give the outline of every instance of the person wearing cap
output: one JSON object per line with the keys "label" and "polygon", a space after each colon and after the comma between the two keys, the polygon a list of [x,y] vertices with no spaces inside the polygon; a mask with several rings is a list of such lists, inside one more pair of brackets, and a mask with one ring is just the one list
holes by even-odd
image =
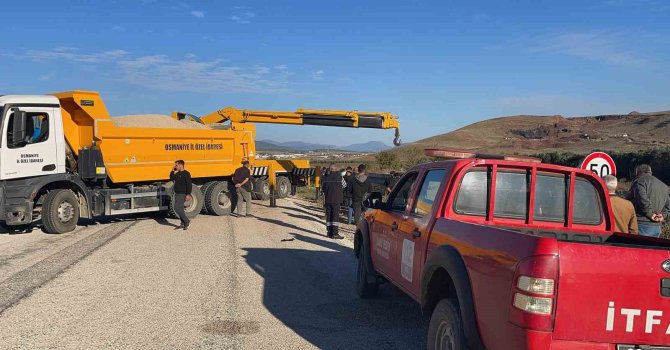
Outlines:
{"label": "person wearing cap", "polygon": [[616,195],[616,191],[618,186],[618,181],[616,177],[612,175],[605,175],[603,178],[608,190],[615,221],[615,228],[617,232],[634,234],[638,234],[638,222],[633,204],[629,201]]}
{"label": "person wearing cap", "polygon": [[[235,208],[238,216],[244,217],[247,216],[251,216],[252,212],[251,195],[252,188],[251,179],[250,164],[248,160],[243,160],[241,167],[235,170],[232,181],[235,187],[237,196]],[[241,205],[243,200],[246,204],[246,208],[245,215],[241,215]]]}

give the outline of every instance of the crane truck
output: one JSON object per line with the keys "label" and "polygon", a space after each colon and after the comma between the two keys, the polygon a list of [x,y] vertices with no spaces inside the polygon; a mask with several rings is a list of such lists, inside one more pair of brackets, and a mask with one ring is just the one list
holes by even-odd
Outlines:
{"label": "crane truck", "polygon": [[[179,120],[187,120],[218,128],[256,132],[254,124],[263,123],[297,125],[307,125],[358,128],[395,129],[394,145],[398,147],[401,143],[399,131],[399,123],[396,116],[387,112],[373,112],[300,109],[294,112],[254,110],[243,110],[233,107],[228,107],[204,116],[199,117],[189,113],[177,112],[172,113],[172,118]],[[279,161],[275,160],[267,161],[257,160],[254,169],[255,178],[253,182],[254,189],[252,195],[256,199],[264,200],[270,197],[271,187],[267,177],[269,165],[273,164],[273,174],[276,178],[276,193],[279,198],[287,197],[290,187],[289,174],[301,176],[308,176],[313,175],[315,169],[310,169],[307,160]]]}
{"label": "crane truck", "polygon": [[269,187],[277,186],[277,174],[309,169],[308,160],[293,160],[289,162],[256,159],[254,122],[267,122],[284,124],[384,128],[399,128],[398,118],[388,113],[366,113],[334,111],[306,111],[295,113],[275,112],[276,116],[265,117],[265,113],[228,108],[200,118],[184,113],[173,113],[173,118],[186,118],[217,127],[172,129],[155,127],[120,127],[115,124],[98,92],[72,91],[48,95],[0,95],[0,224],[9,229],[25,228],[41,218],[44,230],[49,233],[62,233],[74,230],[80,218],[90,218],[136,213],[166,211],[174,214],[172,185],[168,179],[174,160],[185,159],[194,182],[191,201],[187,202],[185,210],[191,218],[203,211],[216,215],[228,215],[231,209],[229,180],[242,160],[247,159],[259,172],[254,171],[254,176]]}

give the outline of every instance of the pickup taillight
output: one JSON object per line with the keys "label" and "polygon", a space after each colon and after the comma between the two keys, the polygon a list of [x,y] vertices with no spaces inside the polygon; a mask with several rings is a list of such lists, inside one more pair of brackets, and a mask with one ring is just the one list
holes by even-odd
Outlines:
{"label": "pickup taillight", "polygon": [[558,277],[558,255],[542,255],[526,258],[518,263],[513,282],[510,315],[510,321],[518,326],[529,329],[541,331],[552,331],[553,327],[556,305],[556,301]]}

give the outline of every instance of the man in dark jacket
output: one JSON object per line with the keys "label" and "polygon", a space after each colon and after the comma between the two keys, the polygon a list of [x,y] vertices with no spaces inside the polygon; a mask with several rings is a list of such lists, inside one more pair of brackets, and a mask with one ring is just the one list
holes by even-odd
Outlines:
{"label": "man in dark jacket", "polygon": [[363,205],[363,201],[367,194],[371,193],[372,189],[371,183],[367,175],[366,166],[362,164],[358,166],[358,173],[354,177],[349,183],[347,189],[348,194],[351,196],[353,205],[354,213],[354,224],[357,224],[360,218],[362,211]]}
{"label": "man in dark jacket", "polygon": [[322,179],[322,189],[324,194],[326,219],[327,235],[329,238],[336,239],[342,239],[343,237],[338,234],[339,222],[339,209],[343,199],[343,178],[337,170],[334,164],[331,164],[328,173]]}
{"label": "man in dark jacket", "polygon": [[[233,177],[233,181],[236,191],[236,205],[237,215],[240,217],[251,216],[252,212],[251,195],[252,188],[251,179],[250,164],[248,160],[242,161],[242,166],[235,171]],[[241,215],[241,205],[243,200],[246,204],[246,208],[245,215]]]}
{"label": "man in dark jacket", "polygon": [[192,200],[191,194],[192,186],[191,176],[189,172],[185,170],[185,162],[182,160],[177,160],[174,164],[173,170],[170,174],[170,180],[174,182],[173,191],[174,189],[174,210],[180,219],[180,229],[187,230],[190,224],[190,221],[185,211],[185,202]]}
{"label": "man in dark jacket", "polygon": [[667,185],[652,175],[652,171],[650,165],[643,164],[636,167],[636,177],[631,186],[631,190],[628,198],[634,205],[637,217],[639,234],[652,237],[659,237],[661,233],[662,224],[670,215],[670,199]]}

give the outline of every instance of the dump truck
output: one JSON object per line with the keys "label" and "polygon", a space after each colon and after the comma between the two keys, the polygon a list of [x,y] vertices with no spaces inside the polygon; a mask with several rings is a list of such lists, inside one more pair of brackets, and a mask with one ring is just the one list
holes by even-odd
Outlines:
{"label": "dump truck", "polygon": [[[241,119],[208,116],[200,118],[182,113],[172,113],[175,118],[194,120],[213,127],[201,128],[165,128],[155,125],[123,127],[117,125],[97,92],[72,91],[48,95],[0,95],[0,224],[9,229],[21,229],[40,219],[46,232],[62,233],[74,230],[80,218],[163,211],[174,214],[172,185],[168,179],[175,160],[184,159],[194,182],[192,200],[186,203],[186,212],[191,218],[202,212],[226,216],[231,210],[230,177],[245,158],[256,168],[253,172],[256,185],[271,188],[277,187],[278,174],[310,170],[308,160],[277,161],[256,159],[254,122],[264,122],[247,116]],[[398,128],[399,124],[393,114],[378,114],[381,122],[368,127],[367,114],[362,118],[355,112],[313,111],[290,119],[274,118],[276,123],[357,127]]]}

